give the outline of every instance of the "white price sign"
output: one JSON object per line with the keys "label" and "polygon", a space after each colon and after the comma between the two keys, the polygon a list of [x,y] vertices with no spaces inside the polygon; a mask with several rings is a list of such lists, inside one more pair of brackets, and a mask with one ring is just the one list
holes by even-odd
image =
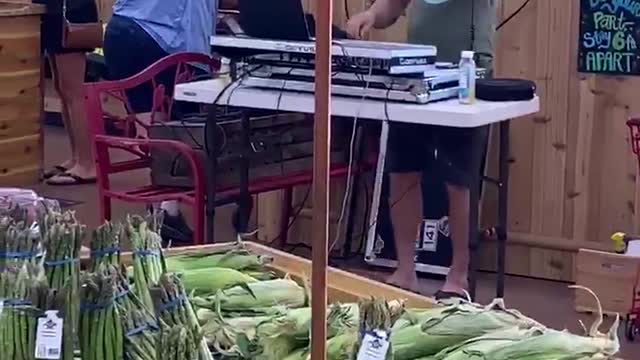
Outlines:
{"label": "white price sign", "polygon": [[58,311],[47,311],[44,317],[38,319],[36,338],[36,344],[35,355],[36,359],[53,360],[61,359],[62,352],[63,320],[58,317]]}

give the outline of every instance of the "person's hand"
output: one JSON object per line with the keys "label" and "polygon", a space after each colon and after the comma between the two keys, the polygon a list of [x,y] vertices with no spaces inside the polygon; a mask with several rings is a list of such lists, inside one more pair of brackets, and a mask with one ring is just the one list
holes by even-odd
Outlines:
{"label": "person's hand", "polygon": [[373,27],[375,23],[375,15],[370,11],[365,11],[351,17],[347,23],[346,30],[349,36],[354,39],[361,39],[367,36]]}

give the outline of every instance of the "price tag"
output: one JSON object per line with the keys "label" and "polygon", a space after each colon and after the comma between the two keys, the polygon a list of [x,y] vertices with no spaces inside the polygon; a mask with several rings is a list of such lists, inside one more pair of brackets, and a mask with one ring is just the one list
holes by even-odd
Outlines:
{"label": "price tag", "polygon": [[385,360],[389,347],[389,341],[388,332],[377,330],[373,332],[366,332],[362,340],[362,343],[357,356],[357,360]]}
{"label": "price tag", "polygon": [[0,316],[2,315],[4,307],[4,300],[0,300]]}
{"label": "price tag", "polygon": [[47,311],[44,317],[38,319],[36,339],[36,344],[35,355],[36,359],[57,360],[61,358],[62,352],[63,319],[58,317],[58,311]]}

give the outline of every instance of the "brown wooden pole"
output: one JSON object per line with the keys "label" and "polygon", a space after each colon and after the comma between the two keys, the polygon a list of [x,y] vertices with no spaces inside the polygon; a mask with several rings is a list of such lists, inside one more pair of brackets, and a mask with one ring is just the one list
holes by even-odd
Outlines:
{"label": "brown wooden pole", "polygon": [[315,32],[316,36],[315,67],[315,108],[314,131],[313,180],[312,253],[312,316],[311,339],[311,360],[326,360],[326,327],[327,293],[328,222],[329,204],[329,152],[331,121],[331,96],[330,92],[331,78],[331,53],[333,0],[316,0],[316,23]]}

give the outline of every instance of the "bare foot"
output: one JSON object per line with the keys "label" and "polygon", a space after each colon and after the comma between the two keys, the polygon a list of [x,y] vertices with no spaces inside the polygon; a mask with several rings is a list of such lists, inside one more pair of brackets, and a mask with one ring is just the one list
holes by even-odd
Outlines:
{"label": "bare foot", "polygon": [[70,168],[67,172],[68,174],[72,174],[81,178],[86,179],[91,179],[96,177],[96,172],[94,167],[85,167],[75,164],[77,165],[72,168]]}
{"label": "bare foot", "polygon": [[446,279],[445,283],[441,289],[441,291],[446,292],[459,294],[464,295],[467,290],[468,286],[467,274],[466,271],[462,272],[456,271],[453,269],[451,269]]}
{"label": "bare foot", "polygon": [[418,293],[419,291],[418,278],[414,271],[409,272],[401,271],[396,271],[387,279],[387,283],[394,286],[413,292]]}

